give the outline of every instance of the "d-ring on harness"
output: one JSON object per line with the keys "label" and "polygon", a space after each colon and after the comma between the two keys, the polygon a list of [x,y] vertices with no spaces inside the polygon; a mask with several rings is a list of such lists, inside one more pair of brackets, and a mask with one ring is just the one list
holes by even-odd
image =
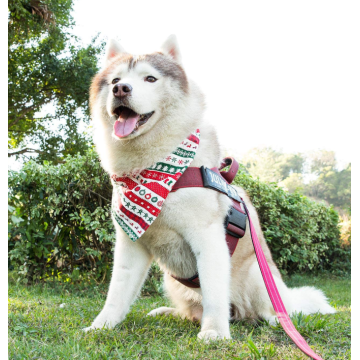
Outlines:
{"label": "d-ring on harness", "polygon": [[[286,310],[279,293],[259,241],[248,210],[244,201],[237,193],[235,189],[230,185],[235,177],[239,167],[239,165],[235,159],[231,158],[225,158],[222,162],[220,168],[214,168],[210,169],[203,167],[199,168],[189,167],[175,184],[171,192],[188,187],[204,187],[218,191],[230,197],[232,201],[232,206],[225,221],[226,235],[226,240],[231,257],[235,250],[239,239],[244,236],[246,228],[246,218],[248,218],[251,237],[256,255],[264,282],[278,319],[283,328],[288,335],[303,352],[315,360],[324,360],[314,352],[295,328]],[[189,287],[196,288],[200,288],[200,282],[198,273],[190,278],[184,279],[173,276],[176,280]],[[226,166],[230,166],[229,171],[222,171]]]}

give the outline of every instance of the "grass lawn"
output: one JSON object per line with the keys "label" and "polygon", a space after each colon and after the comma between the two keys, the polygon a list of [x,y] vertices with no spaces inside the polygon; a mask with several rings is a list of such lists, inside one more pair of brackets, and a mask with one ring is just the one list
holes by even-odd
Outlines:
{"label": "grass lawn", "polygon": [[[107,285],[97,286],[51,284],[28,286],[21,285],[10,278],[9,283],[9,359],[171,359],[277,359],[281,360],[308,359],[291,341],[279,326],[272,327],[265,323],[253,324],[238,322],[231,325],[232,340],[215,342],[208,344],[198,341],[196,336],[200,329],[198,324],[172,317],[146,317],[147,312],[156,307],[169,305],[167,299],[160,296],[139,298],[134,304],[125,321],[113,330],[103,330],[85,333],[80,329],[89,325],[102,308],[106,297]],[[323,290],[338,311],[335,315],[296,316],[293,320],[297,328],[315,351],[325,359],[350,359],[350,278],[334,278],[330,276],[313,277],[297,275],[287,279],[288,286],[313,285]]]}

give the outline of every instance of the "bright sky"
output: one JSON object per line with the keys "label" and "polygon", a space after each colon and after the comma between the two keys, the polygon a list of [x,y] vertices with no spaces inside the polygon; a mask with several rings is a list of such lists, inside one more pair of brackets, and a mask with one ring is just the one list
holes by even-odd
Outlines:
{"label": "bright sky", "polygon": [[358,12],[348,2],[332,1],[226,1],[220,2],[199,0],[178,2],[153,0],[149,1],[127,1],[103,0],[90,6],[89,0],[76,0],[73,15],[76,25],[74,32],[86,43],[98,33],[105,39],[114,38],[119,40],[128,52],[143,53],[157,51],[169,34],[177,34],[185,69],[188,75],[199,84],[206,96],[207,106],[206,118],[216,126],[222,144],[232,154],[241,155],[253,147],[268,146],[288,152],[302,152],[318,149],[335,150],[341,165],[352,160],[353,142],[357,143],[354,126],[359,120],[359,93],[360,71]]}
{"label": "bright sky", "polygon": [[99,31],[104,38],[117,38],[128,52],[142,53],[156,51],[171,32],[177,35],[185,69],[190,77],[198,83],[207,97],[207,117],[217,128],[222,144],[233,153],[240,155],[251,148],[264,145],[290,152],[301,152],[317,149],[335,150],[341,163],[352,161],[354,124],[359,121],[359,38],[358,13],[350,6],[351,2],[337,1],[225,1],[221,2],[196,0],[179,2],[165,1],[126,1],[104,0],[94,6],[89,6],[89,0],[76,0],[74,18],[77,24],[74,32],[86,42]]}

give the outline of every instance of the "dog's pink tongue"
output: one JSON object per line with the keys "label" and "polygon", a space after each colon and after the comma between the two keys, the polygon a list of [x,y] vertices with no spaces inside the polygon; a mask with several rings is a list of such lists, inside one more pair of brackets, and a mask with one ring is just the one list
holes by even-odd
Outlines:
{"label": "dog's pink tongue", "polygon": [[135,128],[138,120],[139,120],[140,116],[140,115],[131,110],[126,108],[127,109],[123,109],[118,119],[118,120],[115,121],[114,126],[114,132],[117,137],[122,138],[127,136],[131,134]]}

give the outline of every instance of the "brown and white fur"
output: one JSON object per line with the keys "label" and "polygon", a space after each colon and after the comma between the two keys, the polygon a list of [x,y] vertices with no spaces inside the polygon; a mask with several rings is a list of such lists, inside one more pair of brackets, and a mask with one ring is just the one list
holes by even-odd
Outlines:
{"label": "brown and white fur", "polygon": [[[225,240],[224,219],[231,203],[228,197],[215,191],[203,188],[186,188],[170,194],[164,204],[162,212],[141,238],[133,243],[114,220],[116,239],[113,273],[105,305],[88,330],[105,327],[112,328],[124,319],[141,288],[153,259],[159,263],[164,272],[164,288],[176,308],[161,307],[152,311],[148,315],[171,314],[201,321],[201,330],[197,337],[207,340],[230,337],[229,324],[231,306],[234,319],[263,318],[274,324],[276,318],[259,269],[248,230],[240,241],[231,259]],[[204,98],[197,86],[187,77],[182,67],[177,43],[174,36],[170,36],[159,52],[138,56],[130,55],[118,44],[112,41],[108,46],[106,67],[93,79],[90,98],[95,143],[104,169],[110,174],[118,175],[135,173],[150,166],[172,152],[192,131],[199,127],[201,133],[199,149],[191,166],[198,167],[203,165],[210,168],[220,165],[221,153],[215,129],[203,118]],[[288,289],[284,283],[264,239],[256,211],[244,190],[236,188],[240,195],[246,202],[266,257],[285,305],[290,314],[301,311],[305,314],[320,312],[324,314],[335,312],[321,291],[311,287]],[[120,104],[112,91],[114,78],[131,85],[133,93],[125,99],[128,106],[140,115],[155,111],[147,122],[125,138],[119,139],[113,134],[113,127],[116,117],[113,110]],[[169,274],[184,278],[192,277],[197,271],[201,280],[201,289],[190,289],[173,279]],[[158,81],[151,83],[146,81],[147,76],[154,76]]]}

